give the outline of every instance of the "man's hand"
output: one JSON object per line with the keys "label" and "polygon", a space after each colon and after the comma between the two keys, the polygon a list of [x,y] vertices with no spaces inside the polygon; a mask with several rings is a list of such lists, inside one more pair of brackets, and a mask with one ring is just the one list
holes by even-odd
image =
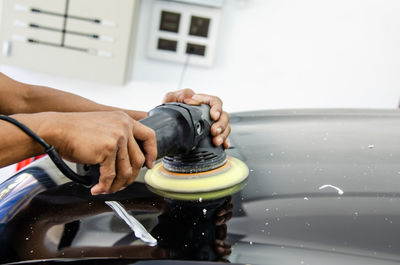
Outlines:
{"label": "man's hand", "polygon": [[211,118],[215,121],[211,128],[211,133],[213,137],[213,141],[214,145],[218,146],[223,144],[224,148],[229,148],[230,142],[227,136],[230,134],[231,128],[229,124],[229,116],[222,108],[223,103],[220,98],[214,96],[202,94],[196,94],[193,90],[189,89],[183,89],[176,91],[167,93],[164,98],[163,103],[174,102],[178,102],[193,105],[208,104],[210,107],[210,114]]}
{"label": "man's hand", "polygon": [[124,112],[115,111],[113,112],[62,113],[54,113],[57,117],[56,130],[57,132],[49,138],[48,142],[53,145],[63,158],[75,162],[90,164],[100,164],[100,176],[99,183],[92,187],[91,192],[93,195],[105,193],[112,193],[124,188],[132,183],[136,177],[144,163],[148,168],[152,167],[157,155],[156,140],[154,131],[136,121]]}

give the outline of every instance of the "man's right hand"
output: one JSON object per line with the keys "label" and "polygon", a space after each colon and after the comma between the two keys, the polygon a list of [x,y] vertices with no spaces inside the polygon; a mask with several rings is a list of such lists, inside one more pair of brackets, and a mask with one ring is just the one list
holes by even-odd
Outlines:
{"label": "man's right hand", "polygon": [[155,132],[151,129],[134,120],[124,112],[116,111],[111,112],[60,113],[47,113],[49,119],[45,122],[44,126],[40,126],[41,134],[46,135],[44,138],[48,143],[53,145],[62,157],[70,161],[86,164],[100,164],[100,175],[99,182],[91,188],[92,195],[111,193],[118,191],[131,184],[135,179],[144,163],[149,168],[151,168],[157,156],[157,152]]}

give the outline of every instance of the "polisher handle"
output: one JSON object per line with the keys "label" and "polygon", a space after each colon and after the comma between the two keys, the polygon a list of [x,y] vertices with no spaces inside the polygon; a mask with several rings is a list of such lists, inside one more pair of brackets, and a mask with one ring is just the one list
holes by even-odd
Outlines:
{"label": "polisher handle", "polygon": [[178,103],[168,103],[159,106],[149,112],[149,116],[139,121],[155,131],[157,142],[157,158],[161,158],[167,155],[171,156],[188,153],[206,136],[210,129],[212,122],[209,116],[210,107],[206,105],[195,106]]}

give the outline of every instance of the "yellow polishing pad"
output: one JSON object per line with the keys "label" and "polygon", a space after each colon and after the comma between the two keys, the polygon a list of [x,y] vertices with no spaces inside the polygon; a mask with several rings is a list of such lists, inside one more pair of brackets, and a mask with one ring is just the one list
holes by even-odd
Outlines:
{"label": "yellow polishing pad", "polygon": [[249,171],[245,163],[240,160],[233,157],[227,157],[227,162],[222,166],[214,170],[198,173],[175,173],[166,170],[161,163],[156,164],[151,170],[148,170],[145,176],[145,182],[153,188],[165,191],[188,193],[192,193],[205,192],[224,189],[240,183],[247,178]]}
{"label": "yellow polishing pad", "polygon": [[246,179],[240,183],[235,185],[234,186],[219,190],[204,192],[190,193],[174,192],[168,191],[164,191],[157,189],[155,189],[150,186],[148,186],[151,191],[163,197],[183,201],[196,201],[200,202],[205,201],[214,200],[225,197],[229,195],[231,195],[239,191],[247,184],[247,183]]}

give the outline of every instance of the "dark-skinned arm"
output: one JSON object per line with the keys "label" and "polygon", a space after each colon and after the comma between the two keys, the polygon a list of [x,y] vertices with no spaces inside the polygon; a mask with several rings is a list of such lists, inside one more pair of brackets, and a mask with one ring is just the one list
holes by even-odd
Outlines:
{"label": "dark-skinned arm", "polygon": [[147,113],[143,111],[128,110],[99,104],[95,102],[77,95],[59,90],[43,86],[32,85],[19,82],[8,77],[0,72],[0,113],[10,115],[20,113],[31,113],[46,112],[50,111],[55,112],[84,112],[107,111],[123,111],[136,120],[142,119],[147,116]]}

